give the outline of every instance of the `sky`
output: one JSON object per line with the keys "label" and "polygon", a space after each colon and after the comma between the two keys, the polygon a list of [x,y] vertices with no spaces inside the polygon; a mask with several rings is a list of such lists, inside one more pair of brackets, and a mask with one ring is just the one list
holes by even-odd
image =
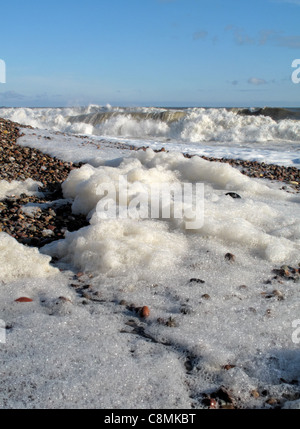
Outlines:
{"label": "sky", "polygon": [[[300,0],[71,0],[25,0],[11,0],[1,4],[0,49],[0,106],[17,107],[58,107],[96,104],[100,105],[141,106],[257,107],[261,106],[300,107],[300,84],[294,83],[291,77],[293,72],[300,74]],[[295,59],[299,59],[299,66],[293,69],[292,64]]]}

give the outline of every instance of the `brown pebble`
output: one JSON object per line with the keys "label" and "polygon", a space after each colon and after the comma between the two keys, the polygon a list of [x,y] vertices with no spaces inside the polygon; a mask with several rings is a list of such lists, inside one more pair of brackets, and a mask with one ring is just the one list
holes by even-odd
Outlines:
{"label": "brown pebble", "polygon": [[235,255],[232,254],[232,253],[228,253],[225,255],[225,259],[231,262],[234,262],[236,258]]}
{"label": "brown pebble", "polygon": [[61,297],[57,298],[61,301],[66,302],[70,302],[71,304],[72,301],[70,299],[63,296],[59,296]]}
{"label": "brown pebble", "polygon": [[82,272],[78,272],[76,275],[77,278],[81,277],[85,274]]}
{"label": "brown pebble", "polygon": [[149,317],[150,313],[150,310],[148,306],[145,306],[141,308],[140,312],[140,316],[144,318],[145,318]]}
{"label": "brown pebble", "polygon": [[265,402],[270,405],[274,405],[278,403],[277,399],[273,397],[270,398]]}
{"label": "brown pebble", "polygon": [[209,408],[212,409],[216,409],[218,408],[218,404],[216,400],[212,398],[211,398],[209,402]]}
{"label": "brown pebble", "polygon": [[222,367],[224,368],[222,369],[229,370],[236,367],[235,365],[228,364]]}
{"label": "brown pebble", "polygon": [[15,302],[19,302],[24,303],[32,302],[33,300],[27,297],[21,297],[17,299],[16,298]]}
{"label": "brown pebble", "polygon": [[251,391],[251,396],[255,398],[261,397],[260,396],[259,392],[255,389]]}
{"label": "brown pebble", "polygon": [[277,296],[277,299],[280,300],[284,300],[284,295],[278,290],[274,290],[273,293],[274,296]]}
{"label": "brown pebble", "polygon": [[210,299],[210,295],[208,294],[203,294],[201,297],[205,299]]}
{"label": "brown pebble", "polygon": [[226,405],[222,405],[221,408],[222,409],[235,409],[235,406],[232,404],[224,404]]}
{"label": "brown pebble", "polygon": [[240,285],[239,288],[240,290],[247,289],[247,286],[245,285]]}

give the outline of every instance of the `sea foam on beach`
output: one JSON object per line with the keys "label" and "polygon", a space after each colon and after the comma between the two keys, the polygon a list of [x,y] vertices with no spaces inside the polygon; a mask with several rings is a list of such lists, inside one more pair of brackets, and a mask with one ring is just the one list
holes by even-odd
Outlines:
{"label": "sea foam on beach", "polygon": [[0,180],[0,200],[10,196],[20,196],[21,194],[32,195],[43,195],[39,188],[43,185],[42,184],[33,180],[30,178],[22,182],[14,180],[10,182],[4,180]]}
{"label": "sea foam on beach", "polygon": [[29,248],[19,243],[13,238],[6,233],[0,232],[0,265],[1,263],[0,281],[7,283],[19,279],[31,277],[33,278],[40,277],[45,277],[49,275],[57,274],[58,270],[50,265],[51,258],[49,256],[40,254],[38,250],[34,248]]}
{"label": "sea foam on beach", "polygon": [[[73,199],[73,211],[88,216],[91,225],[79,231],[67,235],[66,240],[46,246],[43,251],[74,261],[77,269],[89,271],[105,270],[122,265],[125,272],[130,266],[158,268],[158,264],[163,267],[171,261],[176,254],[186,252],[187,230],[182,219],[169,218],[151,219],[151,211],[150,184],[163,185],[167,183],[186,184],[204,183],[205,192],[198,197],[200,201],[196,202],[203,212],[204,220],[192,233],[210,240],[219,241],[228,246],[237,245],[244,247],[255,256],[277,263],[296,258],[299,250],[300,225],[299,216],[299,197],[277,190],[243,175],[237,170],[226,164],[209,162],[197,157],[188,159],[177,153],[167,154],[162,152],[156,154],[149,148],[146,152],[138,152],[120,162],[119,167],[102,166],[97,168],[87,165],[72,171],[63,185],[64,197]],[[97,206],[103,195],[97,191],[100,185],[107,184],[116,189],[120,186],[120,177],[126,177],[127,208],[126,219],[106,219],[97,212]],[[130,219],[128,208],[133,198],[138,197],[147,204],[148,219],[138,218]],[[233,200],[230,196],[230,191],[239,192],[241,197]],[[289,216],[282,211],[289,202]],[[158,262],[155,267],[151,265],[156,258]]]}
{"label": "sea foam on beach", "polygon": [[[72,171],[62,186],[63,196],[72,202],[73,213],[81,213],[89,219],[89,225],[74,232],[67,231],[64,238],[42,247],[39,251],[22,246],[6,234],[1,236],[6,267],[0,289],[0,317],[8,327],[0,349],[4,370],[0,382],[0,400],[3,408],[158,408],[189,409],[206,408],[205,398],[215,394],[219,405],[249,408],[299,407],[300,357],[297,331],[300,301],[298,263],[300,232],[299,194],[289,184],[282,190],[282,183],[250,178],[227,164],[207,161],[199,157],[187,158],[169,145],[170,152],[132,151],[116,148],[110,137],[99,139],[90,138],[91,145],[81,136],[42,129],[25,130],[19,144],[36,146],[50,154],[90,162]],[[184,190],[184,185],[194,186],[198,183],[203,184],[203,193],[199,193],[199,206],[203,211],[202,224],[193,229],[186,228],[188,219],[164,216],[151,217],[151,200],[148,189],[171,185]],[[105,187],[116,192],[116,214],[123,213],[124,217],[112,216],[113,212],[99,212]],[[52,120],[50,115],[43,118],[34,109],[30,114],[39,122]],[[229,392],[228,403],[216,395],[221,387]],[[29,296],[33,301],[27,304],[14,302],[19,296]],[[144,319],[139,311],[145,305],[151,310],[149,316]],[[119,190],[125,179],[127,196],[122,200]],[[233,143],[227,150],[237,150],[238,145]],[[58,110],[57,124],[62,122]],[[144,216],[136,216],[144,208]]]}

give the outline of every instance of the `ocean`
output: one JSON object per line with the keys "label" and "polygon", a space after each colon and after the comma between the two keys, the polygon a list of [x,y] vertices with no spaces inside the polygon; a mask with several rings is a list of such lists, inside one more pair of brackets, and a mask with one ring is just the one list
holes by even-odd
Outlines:
{"label": "ocean", "polygon": [[[63,160],[84,163],[80,168],[72,170],[62,187],[63,199],[72,202],[72,213],[85,215],[90,224],[74,232],[64,231],[64,238],[38,249],[25,246],[0,231],[0,263],[5,269],[0,274],[0,319],[10,326],[0,347],[3,372],[0,382],[0,401],[4,408],[86,408],[207,409],[207,398],[215,398],[217,407],[256,408],[300,408],[299,302],[300,196],[292,185],[246,176],[228,164],[208,161],[200,157],[184,157],[182,153],[258,161],[296,167],[300,165],[300,109],[266,108],[260,109],[121,107],[91,105],[87,107],[51,108],[0,108],[0,116],[31,127],[21,129],[20,145],[33,147]],[[31,182],[29,188],[14,183],[13,195],[38,192]],[[9,197],[9,186],[3,180],[0,184],[1,199]],[[32,303],[17,304],[14,300],[21,296],[31,296]],[[150,311],[148,318],[142,318],[138,310],[146,306]],[[128,146],[148,148],[140,151],[128,150]],[[30,204],[23,211],[34,210]],[[78,288],[85,292],[78,296]]]}
{"label": "ocean", "polygon": [[168,149],[194,154],[199,154],[207,156],[239,158],[283,165],[299,165],[300,161],[299,149],[300,141],[300,108],[196,108],[120,107],[90,105],[86,107],[54,108],[0,108],[0,116],[21,123],[43,129],[48,129],[72,134],[92,136],[97,139],[103,139],[113,142],[120,142],[131,145],[140,146],[144,145],[156,149],[164,146]]}

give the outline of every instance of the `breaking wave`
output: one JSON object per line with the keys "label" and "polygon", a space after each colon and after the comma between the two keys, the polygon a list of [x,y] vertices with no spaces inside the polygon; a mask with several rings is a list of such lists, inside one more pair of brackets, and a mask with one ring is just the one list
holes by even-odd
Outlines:
{"label": "breaking wave", "polygon": [[135,108],[91,105],[87,107],[61,108],[0,108],[0,116],[17,122],[35,127],[70,133],[111,137],[146,139],[153,139],[158,138],[163,141],[174,140],[181,142],[199,143],[206,142],[247,142],[290,141],[300,143],[300,109],[270,108],[245,109],[235,108],[180,108],[176,109],[166,108],[144,107]]}

